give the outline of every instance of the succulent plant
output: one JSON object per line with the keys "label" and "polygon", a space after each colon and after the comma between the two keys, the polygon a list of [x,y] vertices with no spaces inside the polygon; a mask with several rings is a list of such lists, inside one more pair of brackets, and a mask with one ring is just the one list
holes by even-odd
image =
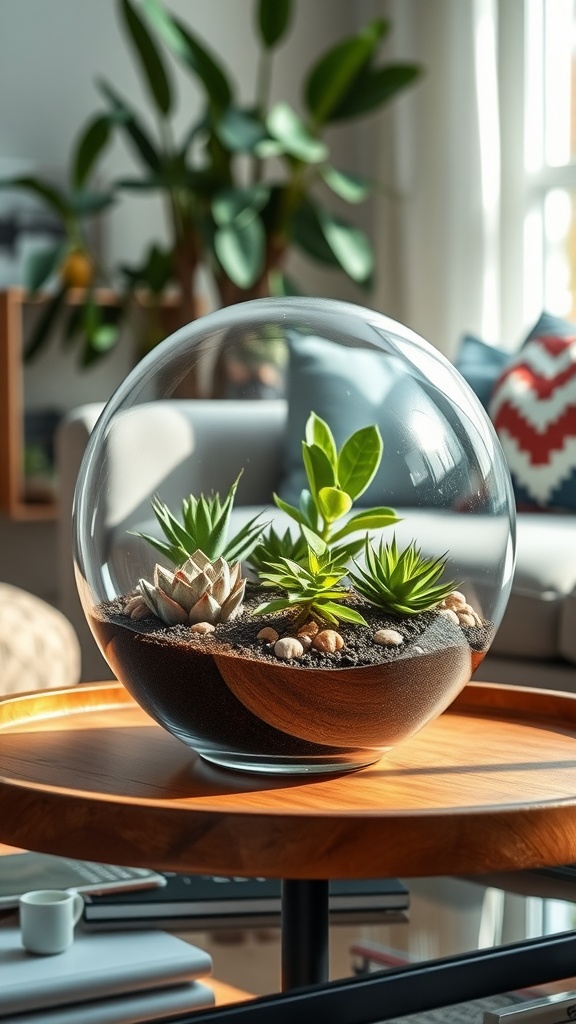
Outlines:
{"label": "succulent plant", "polygon": [[377,553],[367,537],[364,546],[365,568],[355,563],[357,571],[350,570],[349,575],[356,590],[371,603],[401,615],[415,615],[432,608],[445,599],[454,590],[455,582],[439,583],[446,566],[446,558],[425,558],[413,541],[406,549],[399,551],[394,537],[391,543],[385,545],[381,540]]}
{"label": "succulent plant", "polygon": [[207,497],[202,494],[197,498],[191,495],[183,500],[180,521],[157,496],[152,500],[152,509],[167,540],[163,541],[140,532],[134,533],[145,540],[168,559],[173,565],[178,566],[189,557],[199,550],[212,562],[221,556],[229,562],[241,561],[247,557],[256,545],[266,524],[259,523],[260,515],[256,516],[228,541],[231,514],[241,472],[232,485],[223,503],[218,493]]}
{"label": "succulent plant", "polygon": [[153,584],[142,578],[138,584],[138,595],[152,612],[168,625],[189,624],[200,622],[218,623],[228,621],[237,615],[242,604],[246,581],[241,578],[241,569],[239,561],[231,566],[222,556],[212,562],[201,550],[197,550],[174,572],[159,565],[155,566]]}
{"label": "succulent plant", "polygon": [[303,532],[307,541],[306,566],[286,557],[282,557],[259,574],[261,584],[265,587],[272,587],[285,591],[288,596],[263,603],[254,610],[253,615],[261,615],[289,609],[297,609],[298,613],[294,625],[311,618],[321,622],[333,624],[343,621],[365,625],[365,620],[359,612],[343,603],[350,597],[350,590],[341,583],[348,571],[343,561],[335,560],[328,546],[304,526]]}
{"label": "succulent plant", "polygon": [[[378,470],[383,455],[383,443],[378,427],[374,425],[359,429],[347,439],[339,452],[328,423],[312,412],[306,424],[305,439],[302,444],[302,455],[309,488],[302,491],[298,509],[274,495],[275,504],[301,526],[310,529],[333,548],[352,534],[385,527],[400,521],[395,511],[388,507],[370,507],[350,515],[355,500],[365,492]],[[347,516],[346,522],[338,526],[334,525]],[[363,546],[361,541],[356,543],[356,552]]]}

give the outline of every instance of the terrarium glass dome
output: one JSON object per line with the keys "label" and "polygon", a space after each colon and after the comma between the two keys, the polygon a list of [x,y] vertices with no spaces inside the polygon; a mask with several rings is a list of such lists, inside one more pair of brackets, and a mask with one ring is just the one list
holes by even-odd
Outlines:
{"label": "terrarium glass dome", "polygon": [[[228,767],[267,772],[336,772],[372,763],[445,710],[481,663],[505,610],[514,568],[514,504],[507,467],[490,421],[470,388],[449,362],[417,334],[373,311],[331,299],[258,299],[209,314],[175,333],[137,365],[108,403],[91,436],[78,479],[74,508],[75,560],[79,590],[87,620],[111,669],[150,716],[206,759]],[[225,345],[229,354],[248,338],[259,350],[279,343],[287,348],[286,399],[252,401],[239,374],[239,401],[180,398],[191,371],[204,373]]]}

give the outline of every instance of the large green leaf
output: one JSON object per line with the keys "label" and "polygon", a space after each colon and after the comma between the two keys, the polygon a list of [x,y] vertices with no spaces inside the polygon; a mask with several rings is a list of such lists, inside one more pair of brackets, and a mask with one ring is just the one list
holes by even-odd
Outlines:
{"label": "large green leaf", "polygon": [[328,165],[320,169],[320,173],[328,186],[334,193],[347,202],[351,204],[359,203],[363,201],[370,195],[372,187],[370,182],[365,178],[355,174],[348,173]]}
{"label": "large green leaf", "polygon": [[378,426],[371,425],[355,432],[343,445],[338,458],[338,478],[339,486],[353,499],[359,497],[368,487],[374,477],[382,459],[383,443]]}
{"label": "large green leaf", "polygon": [[270,189],[264,185],[257,184],[246,188],[232,188],[220,190],[213,198],[211,206],[212,214],[217,225],[221,227],[233,224],[240,227],[252,220],[268,201],[270,196]]}
{"label": "large green leaf", "polygon": [[233,152],[241,152],[254,153],[260,143],[268,137],[266,129],[260,120],[252,114],[235,107],[229,107],[221,117],[216,119],[214,126],[214,130],[222,145]]}
{"label": "large green leaf", "polygon": [[257,14],[257,23],[262,41],[267,48],[273,48],[286,33],[290,20],[292,8],[291,0],[259,0]]}
{"label": "large green leaf", "polygon": [[32,293],[36,292],[48,279],[57,268],[62,260],[68,248],[68,242],[64,241],[45,249],[30,252],[25,262],[24,269],[24,286]]}
{"label": "large green leaf", "polygon": [[214,234],[214,249],[223,270],[233,283],[241,288],[248,289],[257,281],[264,269],[266,237],[261,219],[257,215],[241,226],[233,224],[217,228]]}
{"label": "large green leaf", "polygon": [[42,199],[47,205],[64,219],[68,218],[72,212],[70,204],[67,198],[60,189],[40,179],[25,176],[9,179],[0,180],[0,188],[20,188],[33,193]]}
{"label": "large green leaf", "polygon": [[160,112],[165,116],[170,113],[172,105],[172,94],[170,82],[162,57],[148,29],[130,0],[121,0],[120,8],[127,33],[132,42],[136,54],[139,60],[144,80],[148,87],[151,96]]}
{"label": "large green leaf", "polygon": [[360,74],[347,93],[333,110],[329,119],[333,121],[356,117],[372,112],[382,106],[414,82],[422,73],[422,69],[418,65],[406,64],[395,64],[376,69],[368,67]]}
{"label": "large green leaf", "polygon": [[268,130],[273,139],[281,143],[285,152],[306,163],[314,164],[324,161],[328,155],[328,150],[325,144],[310,133],[305,124],[293,108],[287,103],[281,102],[274,105],[268,115],[266,122]]}
{"label": "large green leaf", "polygon": [[171,51],[201,82],[211,105],[218,111],[223,111],[231,104],[232,90],[226,74],[216,59],[185,26],[164,7],[160,0],[142,0],[142,6],[150,23]]}
{"label": "large green leaf", "polygon": [[374,266],[374,259],[371,244],[367,236],[362,230],[335,216],[325,208],[317,206],[316,210],[320,227],[328,245],[339,264],[352,280],[361,283],[368,281],[371,277]]}
{"label": "large green leaf", "polygon": [[374,507],[355,514],[331,537],[331,543],[335,543],[354,532],[381,529],[401,521],[394,509],[387,507]]}
{"label": "large green leaf", "polygon": [[315,208],[309,200],[305,200],[294,212],[291,222],[292,237],[294,242],[309,256],[322,263],[333,267],[340,266],[339,262],[327,241],[321,228]]}
{"label": "large green leaf", "polygon": [[364,27],[358,35],[342,41],[323,55],[311,70],[304,86],[304,96],[307,107],[317,123],[322,123],[329,119],[335,109],[341,104],[357,77],[370,60],[383,37],[389,29],[389,23],[381,19],[376,19]]}
{"label": "large green leaf", "polygon": [[105,80],[100,80],[97,85],[110,104],[111,108],[110,116],[127,134],[137,153],[153,171],[160,171],[162,167],[162,159],[155,146],[134,112],[130,106]]}
{"label": "large green leaf", "polygon": [[111,193],[98,193],[85,189],[81,189],[71,193],[70,200],[71,207],[78,217],[85,217],[94,215],[100,213],[115,203],[115,196]]}
{"label": "large green leaf", "polygon": [[318,495],[318,503],[321,515],[327,523],[333,523],[349,512],[352,505],[352,499],[346,492],[337,487],[324,487],[319,490]]}
{"label": "large green leaf", "polygon": [[110,137],[110,119],[105,115],[96,115],[90,122],[78,141],[72,161],[71,181],[75,189],[81,188],[88,179],[98,158],[107,145]]}

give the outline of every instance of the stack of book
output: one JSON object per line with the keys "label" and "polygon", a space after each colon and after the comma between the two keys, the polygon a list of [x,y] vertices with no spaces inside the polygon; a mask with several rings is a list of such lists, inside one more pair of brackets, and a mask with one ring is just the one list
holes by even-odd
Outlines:
{"label": "stack of book", "polygon": [[[85,894],[84,923],[88,930],[164,927],[173,929],[182,928],[193,930],[271,926],[280,925],[281,881],[258,878],[236,878],[164,872],[165,886],[131,891],[111,891],[97,895]],[[354,924],[360,922],[394,923],[407,920],[409,890],[399,879],[332,880],[329,885],[329,900],[331,923]]]}
{"label": "stack of book", "polygon": [[38,956],[27,952],[22,946],[20,930],[15,926],[0,929],[0,1024],[131,1024],[136,1020],[143,1022],[214,1005],[213,991],[198,979],[211,974],[212,962],[208,953],[165,932],[144,930],[126,935],[91,935],[79,930],[72,946],[63,953],[52,956]]}

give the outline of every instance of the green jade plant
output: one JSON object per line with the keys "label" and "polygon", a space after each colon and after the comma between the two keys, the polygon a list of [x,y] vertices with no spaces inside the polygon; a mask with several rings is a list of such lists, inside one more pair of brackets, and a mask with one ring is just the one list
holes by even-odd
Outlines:
{"label": "green jade plant", "polygon": [[[153,584],[143,578],[124,609],[135,619],[153,613],[168,625],[205,623],[212,627],[239,615],[247,581],[241,578],[240,562],[245,559],[257,576],[256,588],[273,589],[280,595],[258,605],[251,614],[260,616],[289,611],[291,633],[310,620],[322,628],[343,622],[352,625],[368,625],[358,606],[363,600],[396,616],[413,616],[437,607],[453,595],[457,601],[464,600],[454,589],[454,582],[441,582],[447,557],[425,558],[414,542],[400,552],[395,541],[375,546],[367,534],[400,522],[394,510],[386,506],[354,510],[354,502],[366,491],[380,466],[384,446],[377,426],[364,427],[350,436],[338,451],[330,426],[312,412],[306,424],[302,453],[308,487],[302,491],[298,507],[290,505],[274,494],[275,504],[297,524],[297,536],[287,529],[282,535],[255,517],[229,541],[227,537],[234,498],[240,477],[235,480],[224,502],[217,496],[184,499],[180,522],[157,497],[152,507],[166,540],[138,533],[175,566],[175,572],[156,565]],[[364,564],[355,559],[363,550]]]}

